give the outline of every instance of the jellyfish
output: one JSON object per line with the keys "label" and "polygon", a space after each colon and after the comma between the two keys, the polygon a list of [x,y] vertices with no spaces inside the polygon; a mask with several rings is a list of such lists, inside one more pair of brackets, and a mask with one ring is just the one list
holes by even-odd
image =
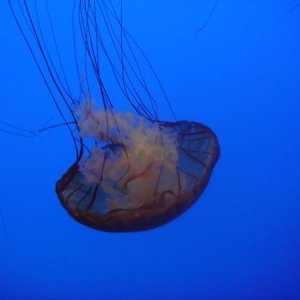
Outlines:
{"label": "jellyfish", "polygon": [[[79,0],[70,2],[64,10],[70,12],[70,22],[63,24],[71,29],[66,42],[71,42],[70,52],[61,51],[60,36],[55,22],[59,17],[54,18],[53,11],[58,12],[58,8],[52,3],[26,0],[13,2],[8,0],[11,11],[39,70],[63,123],[49,127],[66,127],[73,142],[75,151],[75,161],[56,183],[56,193],[62,205],[66,209],[70,216],[80,223],[94,229],[110,232],[122,232],[141,231],[159,227],[178,217],[198,200],[206,187],[219,156],[219,146],[217,138],[213,131],[201,123],[192,121],[178,121],[157,74],[144,52],[133,37],[124,26],[124,13],[123,2]],[[160,118],[160,108],[162,101],[171,114],[171,121],[165,121]],[[155,82],[154,93],[150,88],[149,82]],[[71,56],[73,63],[68,63]]]}

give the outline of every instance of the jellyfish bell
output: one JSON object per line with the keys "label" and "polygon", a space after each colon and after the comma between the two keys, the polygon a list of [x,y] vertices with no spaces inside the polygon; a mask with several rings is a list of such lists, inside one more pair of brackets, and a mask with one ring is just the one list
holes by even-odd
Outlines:
{"label": "jellyfish bell", "polygon": [[[76,220],[88,226],[105,231],[116,232],[145,230],[165,224],[178,216],[193,204],[200,196],[207,184],[214,165],[218,157],[219,147],[215,136],[212,131],[205,126],[195,122],[151,122],[142,117],[129,114],[101,111],[83,103],[78,112],[80,133],[83,137],[93,137],[98,143],[91,150],[89,156],[74,164],[70,168],[57,183],[56,191],[63,205]],[[107,145],[101,146],[105,141],[110,141]],[[106,122],[111,124],[106,131]]]}
{"label": "jellyfish bell", "polygon": [[[78,12],[78,28],[73,25],[74,44],[81,40],[83,55],[84,80],[80,77],[80,101],[71,91],[59,52],[51,19],[49,22],[60,69],[55,64],[45,40],[35,0],[31,11],[27,0],[17,6],[22,13],[18,15],[16,9],[9,0],[13,14],[51,94],[52,98],[70,133],[74,143],[76,152],[76,160],[56,184],[56,192],[63,206],[75,220],[92,228],[110,232],[120,232],[139,231],[158,227],[174,219],[195,203],[205,189],[219,155],[219,146],[216,136],[208,127],[196,122],[174,120],[167,122],[161,120],[158,116],[158,106],[149,88],[134,50],[139,53],[139,58],[143,59],[165,97],[164,91],[151,65],[140,48],[123,26],[122,12],[120,17],[111,2],[99,1],[92,4],[88,1],[79,1],[72,13],[74,23],[74,11]],[[117,104],[113,101],[107,84],[107,69],[109,69],[114,89],[118,91],[131,110],[117,109]],[[79,68],[79,51],[76,43],[75,51],[77,73]],[[32,42],[21,22],[22,18],[33,36]],[[75,35],[77,28],[80,36]],[[167,98],[166,103],[170,105]]]}

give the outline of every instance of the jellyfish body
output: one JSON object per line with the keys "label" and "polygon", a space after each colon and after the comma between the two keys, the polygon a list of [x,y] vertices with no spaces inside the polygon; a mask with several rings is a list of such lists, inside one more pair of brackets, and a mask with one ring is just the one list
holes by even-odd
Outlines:
{"label": "jellyfish body", "polygon": [[77,221],[93,228],[111,232],[136,231],[149,229],[165,224],[178,216],[193,204],[200,196],[207,184],[213,168],[218,158],[219,148],[217,140],[213,132],[204,125],[193,122],[160,122],[150,123],[140,117],[134,121],[134,116],[126,115],[111,114],[109,119],[114,118],[119,127],[110,127],[107,136],[100,125],[106,114],[95,110],[80,112],[84,114],[79,121],[83,135],[87,135],[101,141],[109,140],[110,144],[100,148],[95,146],[88,157],[81,162],[76,162],[57,183],[56,191],[62,204]]}
{"label": "jellyfish body", "polygon": [[[81,100],[74,97],[71,91],[58,49],[57,43],[54,37],[56,53],[61,70],[56,67],[46,44],[40,19],[37,14],[38,8],[34,0],[32,9],[27,0],[18,6],[21,11],[20,17],[9,0],[13,14],[19,27],[33,55],[54,102],[68,129],[74,142],[76,153],[76,160],[56,184],[56,192],[63,206],[75,220],[92,228],[110,232],[122,232],[146,230],[160,226],[174,219],[191,206],[200,196],[207,184],[219,155],[219,146],[216,136],[208,127],[196,122],[181,121],[165,122],[158,119],[157,104],[147,85],[139,64],[133,50],[133,44],[149,67],[156,80],[157,76],[144,54],[124,28],[122,18],[119,18],[111,2],[97,1],[92,4],[88,1],[79,1],[78,6],[73,8],[73,17],[77,7],[79,19],[78,27],[82,43],[84,62],[85,84],[80,77],[80,86]],[[129,111],[117,110],[105,84],[105,71],[104,62],[108,64],[117,89],[132,109]],[[33,36],[33,44],[21,25],[22,17]],[[98,87],[98,98],[90,91],[94,81]],[[108,52],[107,39],[109,40],[114,53]],[[75,54],[77,73],[79,68],[78,53]],[[51,31],[54,36],[53,24],[50,19]],[[106,28],[106,34],[101,32],[101,28]],[[73,27],[73,36],[77,28]],[[34,50],[34,43],[39,47]],[[46,9],[49,17],[48,3]],[[35,10],[35,18],[31,11]],[[74,41],[79,42],[77,36]]]}

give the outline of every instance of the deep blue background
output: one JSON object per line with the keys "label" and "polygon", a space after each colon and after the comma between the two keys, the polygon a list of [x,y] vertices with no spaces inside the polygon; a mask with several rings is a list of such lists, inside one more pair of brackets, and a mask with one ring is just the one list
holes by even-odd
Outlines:
{"label": "deep blue background", "polygon": [[[224,0],[220,2],[207,26],[196,34],[212,8],[214,1],[147,0],[142,1],[124,0],[127,26],[145,50],[159,74],[179,119],[195,120],[208,125],[217,133],[221,146],[221,157],[206,191],[195,206],[174,222],[153,231],[129,234],[109,234],[95,231],[74,222],[62,208],[54,192],[55,182],[74,160],[74,152],[69,136],[65,130],[51,130],[40,137],[28,138],[0,134],[0,207],[3,220],[0,224],[0,299],[300,299],[300,140],[300,8],[286,14],[298,2],[293,0],[253,1]],[[38,72],[11,17],[6,1],[0,2],[0,119],[25,128],[37,128],[56,118],[57,114]]]}

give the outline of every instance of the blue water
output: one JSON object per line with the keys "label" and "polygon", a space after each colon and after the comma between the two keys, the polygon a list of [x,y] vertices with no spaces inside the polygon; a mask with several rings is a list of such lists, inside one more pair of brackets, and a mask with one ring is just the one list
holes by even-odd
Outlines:
{"label": "blue water", "polygon": [[[0,299],[217,299],[300,299],[300,183],[300,7],[286,13],[298,4],[296,0],[251,1],[221,0],[204,28],[197,33],[211,12],[215,1],[144,1],[124,0],[124,21],[145,51],[159,74],[178,118],[198,121],[211,127],[217,135],[221,146],[221,155],[207,189],[197,203],[179,218],[163,227],[150,231],[127,234],[110,234],[90,229],[75,222],[62,207],[55,193],[55,183],[75,159],[72,141],[65,129],[50,130],[37,137],[23,137],[1,133],[0,162]],[[25,129],[36,129],[59,120],[55,107],[13,20],[6,1],[0,1],[0,82],[1,100],[0,119]],[[63,14],[65,1],[59,1],[59,13]],[[62,17],[59,21],[64,26],[65,21]]]}

